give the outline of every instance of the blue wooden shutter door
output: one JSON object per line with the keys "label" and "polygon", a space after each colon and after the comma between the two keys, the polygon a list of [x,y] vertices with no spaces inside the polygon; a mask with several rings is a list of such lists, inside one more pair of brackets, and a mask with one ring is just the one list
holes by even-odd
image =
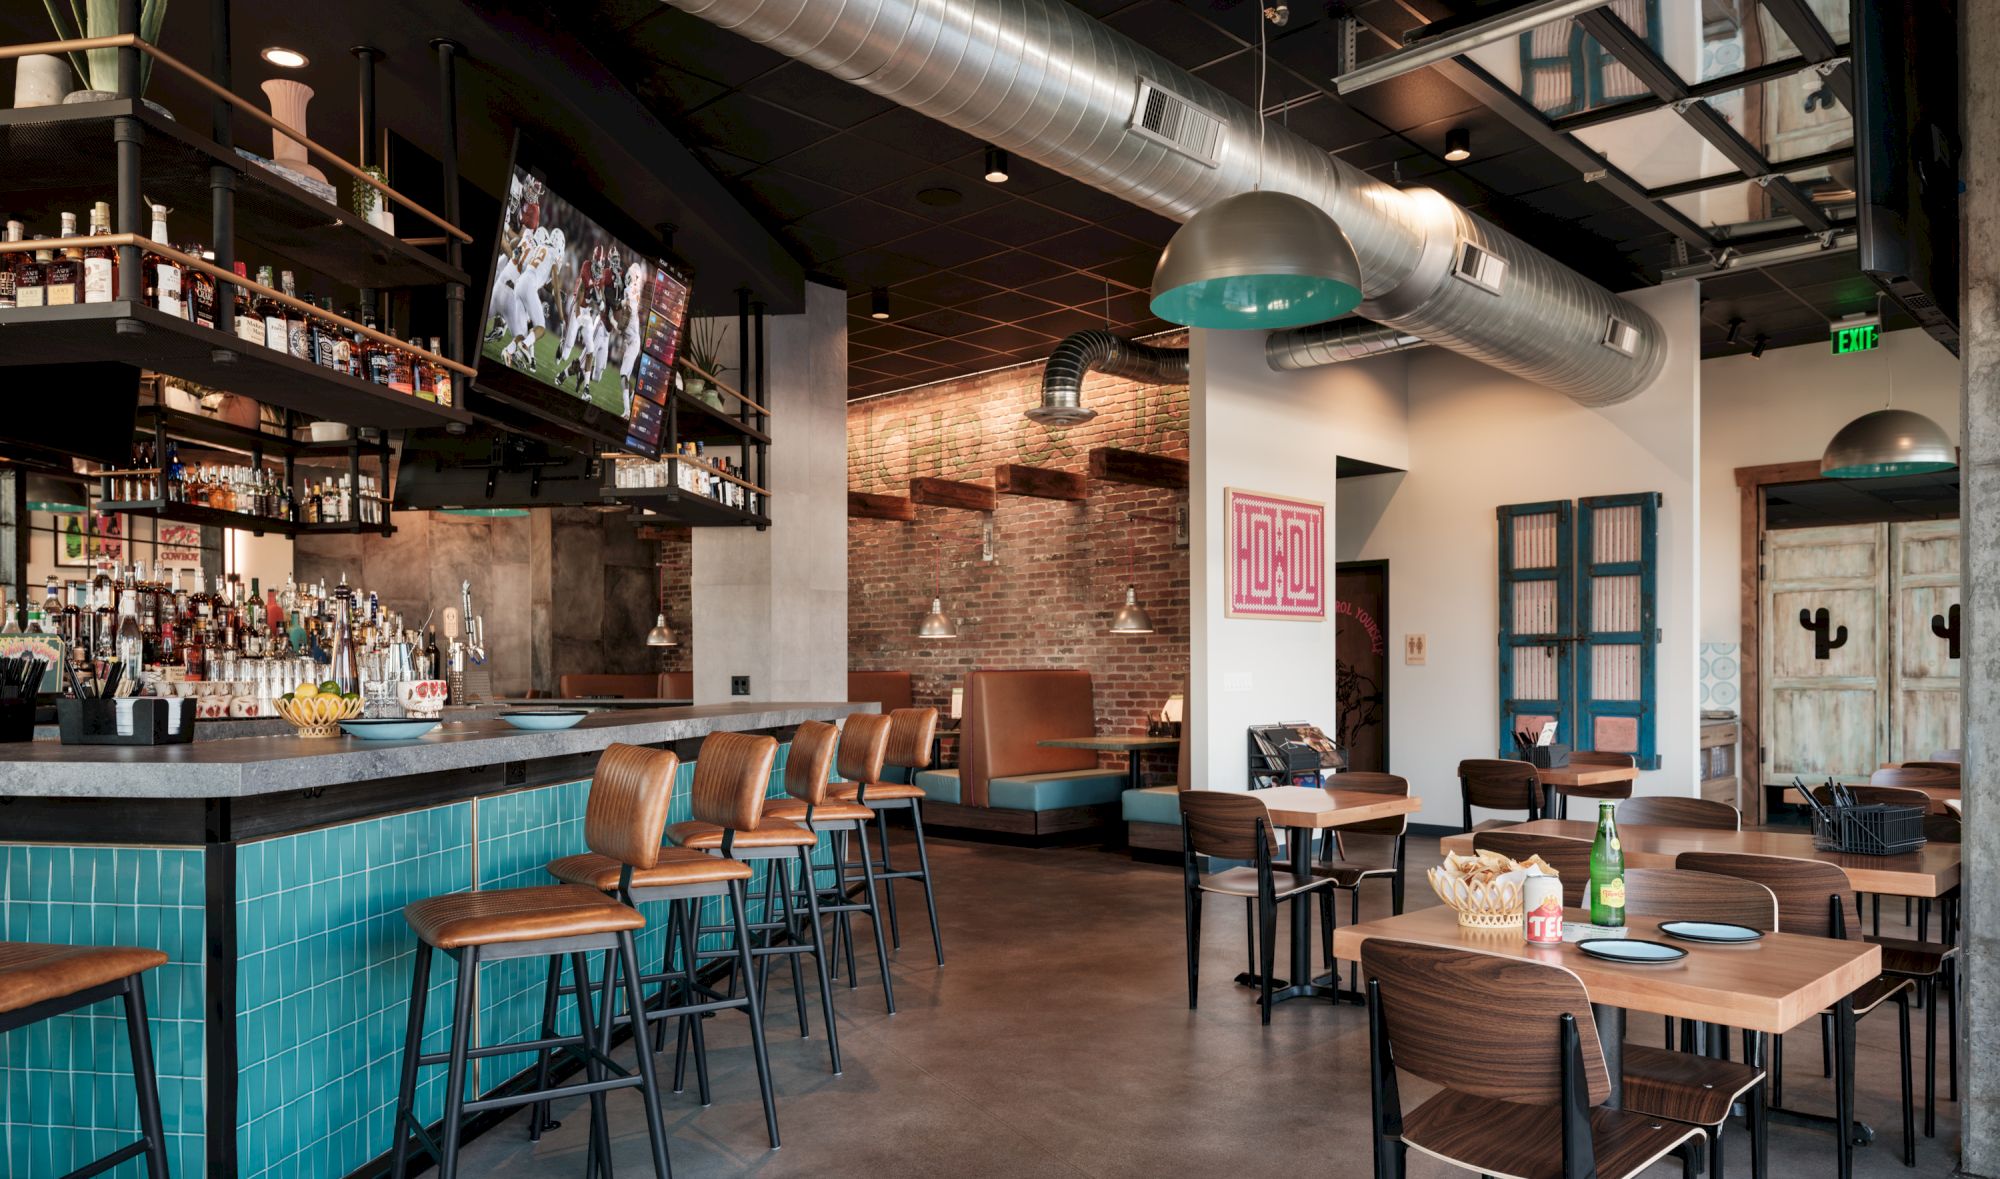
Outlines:
{"label": "blue wooden shutter door", "polygon": [[1574,578],[1572,558],[1573,508],[1566,500],[1498,507],[1499,597],[1499,752],[1502,757],[1518,756],[1512,733],[1545,717],[1558,721],[1558,740],[1568,740],[1575,726],[1572,657]]}
{"label": "blue wooden shutter door", "polygon": [[1631,753],[1640,769],[1659,769],[1656,741],[1657,699],[1657,536],[1659,493],[1580,498],[1577,513],[1578,550],[1576,596],[1579,621],[1575,700],[1577,724],[1569,738],[1575,749]]}

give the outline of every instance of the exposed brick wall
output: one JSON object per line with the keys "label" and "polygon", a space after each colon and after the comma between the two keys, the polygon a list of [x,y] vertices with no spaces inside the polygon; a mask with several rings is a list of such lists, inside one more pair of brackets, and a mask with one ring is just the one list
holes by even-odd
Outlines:
{"label": "exposed brick wall", "polygon": [[[981,560],[987,514],[919,505],[915,523],[849,519],[849,663],[852,670],[910,670],[917,702],[948,709],[951,693],[974,668],[1076,667],[1092,672],[1099,733],[1141,732],[1169,695],[1179,690],[1187,670],[1189,553],[1175,541],[1186,492],[1094,482],[1087,502],[1075,503],[1002,495],[991,518],[994,560]],[[850,488],[904,496],[912,477],[934,476],[991,485],[996,465],[1008,462],[1086,472],[1089,449],[1102,446],[1185,455],[1188,423],[1187,389],[1092,375],[1082,399],[1099,417],[1075,429],[1051,430],[1020,416],[1039,399],[1041,366],[1033,364],[857,403],[849,414]],[[1150,636],[1111,636],[1105,628],[1129,581],[1157,627]],[[944,607],[958,623],[958,639],[926,643],[913,634],[934,593],[941,548]],[[1156,774],[1173,770],[1167,758],[1148,767]]]}
{"label": "exposed brick wall", "polygon": [[658,543],[660,571],[664,588],[665,610],[679,644],[662,652],[659,670],[673,672],[693,671],[695,635],[691,622],[692,532],[688,528],[664,530]]}

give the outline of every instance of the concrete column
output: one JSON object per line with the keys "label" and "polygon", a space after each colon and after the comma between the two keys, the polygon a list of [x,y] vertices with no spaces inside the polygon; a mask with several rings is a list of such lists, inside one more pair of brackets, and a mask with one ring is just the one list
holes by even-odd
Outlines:
{"label": "concrete column", "polygon": [[[696,703],[728,702],[733,676],[749,676],[749,700],[845,700],[847,660],[846,483],[846,345],[844,292],[808,283],[803,315],[771,317],[767,326],[768,377],[764,402],[771,411],[771,529],[702,528],[693,530],[691,626],[699,644],[694,670]],[[721,352],[735,356],[733,337]]]}
{"label": "concrete column", "polygon": [[[1968,65],[1963,74],[1964,264],[1966,270],[1961,310],[1962,406],[1962,684],[1964,761],[1963,910],[1963,1174],[2000,1177],[2000,829],[1985,818],[1988,805],[2000,814],[2000,641],[2000,475],[2000,79],[1991,70]],[[2000,52],[2000,5],[1972,3],[1959,6],[1963,25],[1962,62],[1990,62],[1989,50]]]}

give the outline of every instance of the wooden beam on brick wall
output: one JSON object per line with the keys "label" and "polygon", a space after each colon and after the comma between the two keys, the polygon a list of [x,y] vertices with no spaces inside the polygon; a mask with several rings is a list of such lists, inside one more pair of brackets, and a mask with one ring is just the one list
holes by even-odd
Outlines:
{"label": "wooden beam on brick wall", "polygon": [[877,519],[908,522],[915,520],[915,504],[907,497],[850,491],[848,493],[848,517],[853,518]]}
{"label": "wooden beam on brick wall", "polygon": [[910,500],[915,504],[982,512],[993,512],[997,505],[995,489],[981,485],[932,477],[923,477],[910,480]]}
{"label": "wooden beam on brick wall", "polygon": [[995,487],[997,493],[1067,501],[1083,501],[1088,499],[1088,482],[1084,473],[1014,464],[1000,464],[995,471]]}
{"label": "wooden beam on brick wall", "polygon": [[1089,453],[1090,478],[1112,482],[1155,487],[1186,489],[1189,485],[1189,463],[1185,458],[1114,448],[1094,448]]}

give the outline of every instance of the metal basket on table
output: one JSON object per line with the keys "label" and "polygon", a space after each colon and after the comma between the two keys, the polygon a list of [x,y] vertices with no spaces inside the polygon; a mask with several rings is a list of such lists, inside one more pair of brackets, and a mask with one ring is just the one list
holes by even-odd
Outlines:
{"label": "metal basket on table", "polygon": [[1915,850],[1926,842],[1924,827],[1925,807],[1890,804],[1868,804],[1839,807],[1830,806],[1813,814],[1814,838],[1816,849],[1866,855],[1895,855]]}

